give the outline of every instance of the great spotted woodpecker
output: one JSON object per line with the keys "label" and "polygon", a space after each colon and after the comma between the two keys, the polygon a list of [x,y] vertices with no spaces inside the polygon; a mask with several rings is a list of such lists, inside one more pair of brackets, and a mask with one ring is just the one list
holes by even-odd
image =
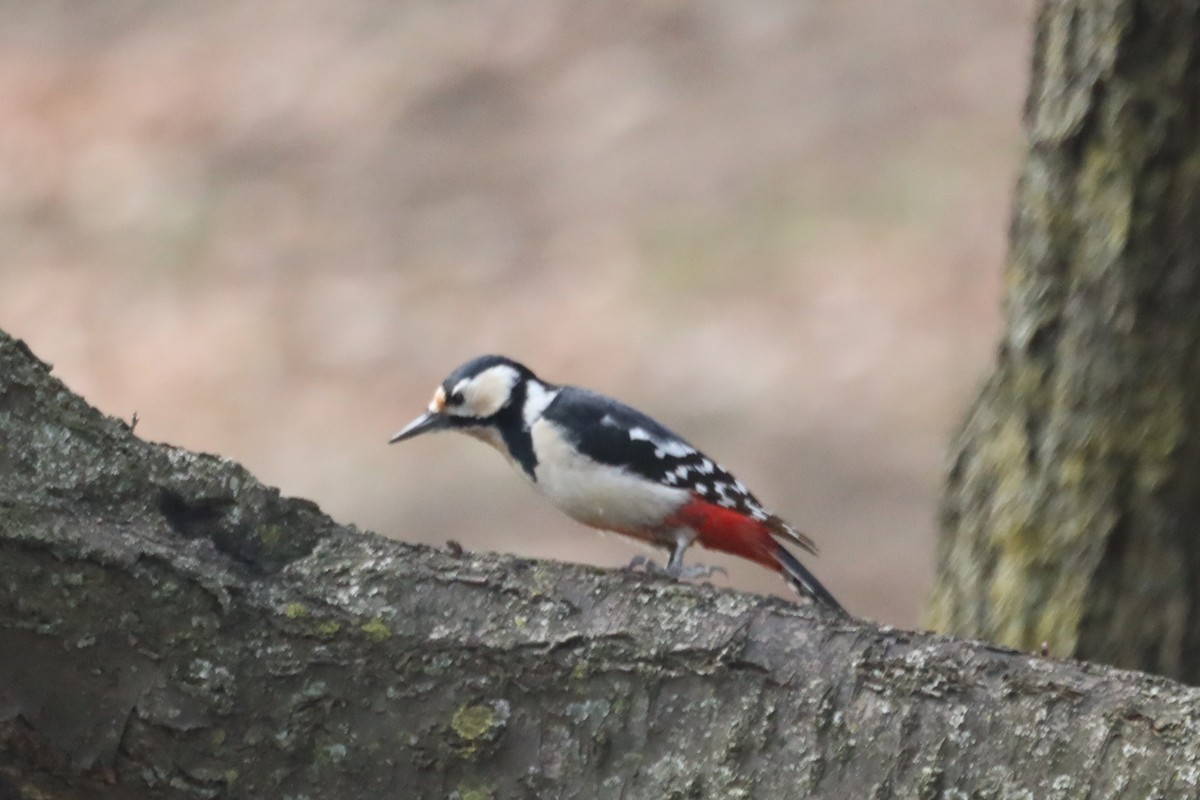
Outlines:
{"label": "great spotted woodpecker", "polygon": [[458,366],[437,388],[427,411],[391,437],[392,444],[435,430],[456,429],[490,444],[559,509],[586,525],[630,536],[671,552],[666,567],[657,570],[676,578],[710,574],[711,570],[683,567],[683,554],[694,541],[705,547],[746,558],[781,573],[804,596],[844,614],[841,604],[783,545],[784,541],[816,554],[812,541],[762,506],[755,496],[726,470],[655,420],[616,400],[585,389],[545,383],[525,366],[503,356],[487,355]]}

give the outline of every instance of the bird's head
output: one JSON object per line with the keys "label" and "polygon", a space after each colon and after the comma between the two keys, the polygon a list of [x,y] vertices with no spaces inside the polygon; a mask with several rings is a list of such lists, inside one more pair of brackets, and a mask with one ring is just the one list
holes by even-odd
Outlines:
{"label": "bird's head", "polygon": [[506,411],[510,409],[519,416],[522,409],[512,409],[515,398],[523,395],[527,382],[537,380],[533,373],[523,365],[503,356],[487,355],[470,360],[453,370],[436,389],[426,412],[412,421],[391,437],[388,443],[395,443],[437,430],[456,429],[489,440],[488,432],[497,429]]}

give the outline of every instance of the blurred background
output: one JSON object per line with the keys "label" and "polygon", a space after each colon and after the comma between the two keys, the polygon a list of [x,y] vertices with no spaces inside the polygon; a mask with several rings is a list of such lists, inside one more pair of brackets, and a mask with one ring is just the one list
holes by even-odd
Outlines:
{"label": "blurred background", "polygon": [[[386,438],[423,409],[438,382],[462,360],[489,351],[518,357],[549,381],[584,384],[638,405],[719,459],[773,508],[819,542],[814,571],[853,612],[891,623],[914,626],[932,576],[937,501],[951,437],[988,368],[1000,321],[1000,285],[1034,10],[1032,0],[792,0],[434,1],[48,0],[0,3],[0,327],[26,340],[69,386],[112,416],[139,414],[138,435],[233,458],[287,493],[309,497],[338,519],[400,539],[616,566],[641,551],[563,518],[519,480],[497,454],[465,437],[429,437],[389,449]],[[788,594],[783,582],[762,569],[703,554],[742,589]]]}

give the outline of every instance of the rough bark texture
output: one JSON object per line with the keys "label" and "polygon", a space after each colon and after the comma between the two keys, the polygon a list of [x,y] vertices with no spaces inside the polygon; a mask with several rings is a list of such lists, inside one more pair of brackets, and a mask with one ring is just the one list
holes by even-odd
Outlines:
{"label": "rough bark texture", "polygon": [[227,460],[140,441],[123,422],[100,415],[64,388],[22,344],[0,333],[0,797],[491,798],[1142,798],[1191,796],[1200,784],[1200,693],[1162,679],[1095,666],[1047,660],[937,636],[882,629],[780,601],[623,573],[495,556],[460,556],[391,541],[334,523],[309,502],[285,499]]}
{"label": "rough bark texture", "polygon": [[1200,3],[1191,0],[1045,2],[1040,14],[1026,124],[1030,146],[1017,194],[1007,273],[1007,322],[995,371],[964,425],[944,502],[938,583],[927,618],[934,628],[1030,649],[1046,643],[1052,653],[1163,673],[1192,683],[1200,681],[1200,345]]}

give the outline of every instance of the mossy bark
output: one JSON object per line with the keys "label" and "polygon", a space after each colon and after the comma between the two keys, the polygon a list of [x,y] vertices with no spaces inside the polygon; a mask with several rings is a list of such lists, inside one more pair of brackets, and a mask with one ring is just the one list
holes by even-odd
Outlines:
{"label": "mossy bark", "polygon": [[944,500],[937,584],[927,619],[937,629],[1027,648],[1045,645],[1053,652],[1200,682],[1200,77],[1200,3],[1190,0],[1045,1],[1039,15],[1026,123],[1029,148],[1018,187],[1007,269],[1007,321],[996,367],[961,432]]}
{"label": "mossy bark", "polygon": [[626,573],[492,556],[458,555],[395,542],[334,523],[309,502],[282,498],[230,461],[139,441],[123,422],[102,416],[64,388],[20,342],[0,337],[0,798],[626,798],[1180,797],[1193,795],[1200,780],[1200,693],[1165,680],[1093,665],[1052,661],[972,643],[881,628],[784,602]]}

